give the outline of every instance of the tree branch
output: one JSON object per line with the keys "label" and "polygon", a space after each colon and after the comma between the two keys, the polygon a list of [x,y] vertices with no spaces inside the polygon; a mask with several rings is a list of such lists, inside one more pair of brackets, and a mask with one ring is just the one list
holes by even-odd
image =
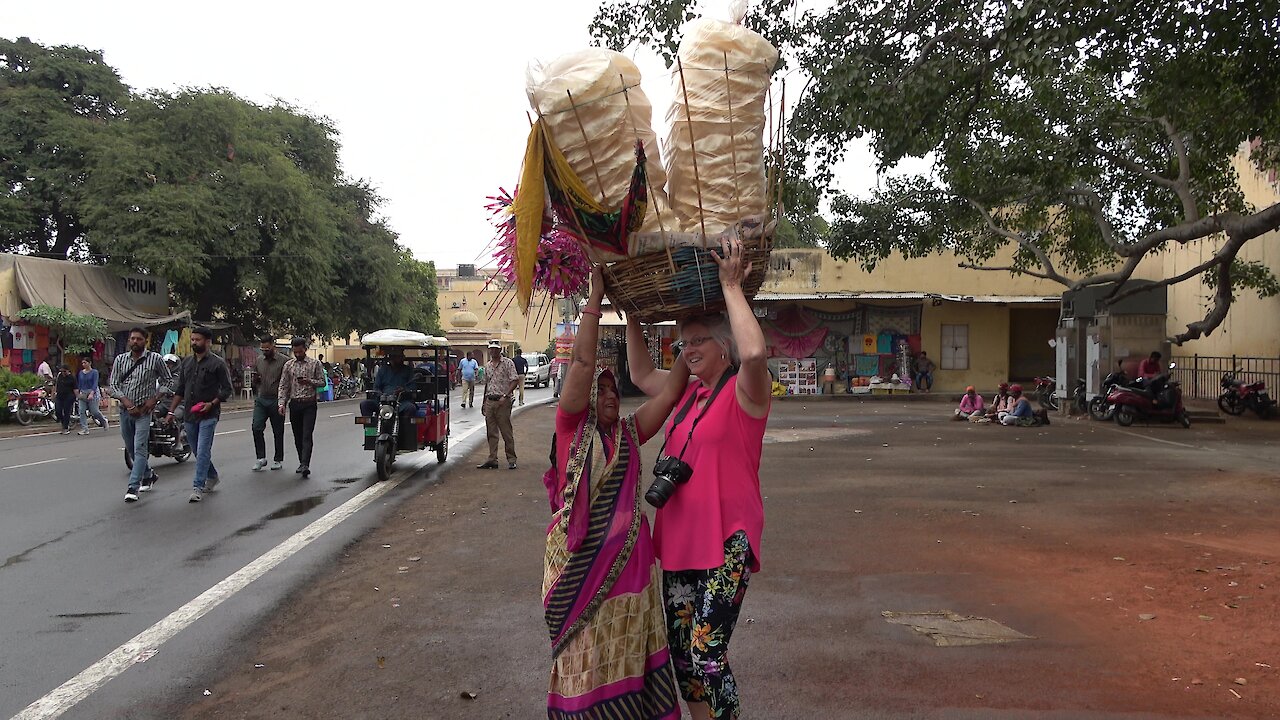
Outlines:
{"label": "tree branch", "polygon": [[945,39],[951,39],[955,34],[951,31],[946,31],[932,37],[920,46],[917,57],[905,68],[898,74],[893,83],[895,87],[899,86],[905,79],[909,75],[916,71],[928,58],[930,53],[935,45]]}
{"label": "tree branch", "polygon": [[1016,243],[1036,256],[1044,271],[1042,277],[1070,287],[1072,282],[1057,272],[1047,252],[1021,234],[1010,231],[997,225],[991,214],[983,205],[972,199],[966,198],[967,202],[981,214],[989,230],[999,236]]}
{"label": "tree branch", "polygon": [[1179,169],[1177,178],[1169,178],[1153,171],[1130,159],[1119,155],[1096,144],[1092,146],[1094,151],[1114,163],[1137,174],[1151,182],[1174,191],[1182,205],[1184,218],[1188,222],[1194,222],[1201,219],[1197,204],[1191,191],[1190,162],[1187,146],[1174,125],[1166,117],[1152,119],[1146,118],[1139,120],[1144,123],[1153,122],[1161,126],[1172,145]]}
{"label": "tree branch", "polygon": [[1138,285],[1123,289],[1119,286],[1105,299],[1105,303],[1109,305],[1141,292],[1175,285],[1200,275],[1215,266],[1230,265],[1245,242],[1244,240],[1231,239],[1209,259],[1183,273],[1171,278],[1167,278],[1150,284]]}
{"label": "tree branch", "polygon": [[1093,150],[1112,162],[1141,176],[1149,181],[1170,189],[1174,188],[1177,181],[1163,176],[1149,169],[1130,159],[1118,155],[1095,144]]}
{"label": "tree branch", "polygon": [[1218,268],[1218,274],[1214,305],[1202,320],[1189,323],[1186,331],[1169,338],[1170,342],[1180,346],[1184,343],[1211,334],[1225,319],[1233,301],[1232,293],[1231,264],[1227,262]]}
{"label": "tree branch", "polygon": [[1174,126],[1167,118],[1162,117],[1157,120],[1163,128],[1172,145],[1177,158],[1179,170],[1178,176],[1172,187],[1182,204],[1185,219],[1193,222],[1201,218],[1198,206],[1191,191],[1190,180],[1191,172],[1188,152],[1185,142]]}
{"label": "tree branch", "polygon": [[1081,196],[1085,198],[1085,202],[1074,202],[1068,199],[1067,204],[1089,212],[1100,231],[1104,242],[1114,251],[1120,252],[1120,245],[1115,239],[1114,228],[1109,219],[1105,214],[1101,197],[1093,189],[1081,186],[1075,186],[1067,189],[1068,198],[1075,196]]}
{"label": "tree branch", "polygon": [[962,269],[967,269],[980,271],[1001,272],[1007,272],[1024,275],[1052,281],[1059,281],[1059,279],[1044,273],[1038,272],[1031,270],[1011,266],[999,267],[984,266],[968,263],[961,263],[957,266]]}

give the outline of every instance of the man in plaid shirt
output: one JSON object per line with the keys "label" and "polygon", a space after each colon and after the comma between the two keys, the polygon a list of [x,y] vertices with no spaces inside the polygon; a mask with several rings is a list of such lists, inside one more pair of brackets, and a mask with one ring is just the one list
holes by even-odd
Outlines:
{"label": "man in plaid shirt", "polygon": [[517,372],[512,359],[503,356],[501,346],[494,341],[488,346],[489,360],[484,366],[485,384],[482,412],[485,418],[490,457],[477,468],[484,469],[495,469],[499,467],[497,457],[499,434],[503,439],[509,470],[516,470],[517,460],[511,417],[514,391],[524,380]]}

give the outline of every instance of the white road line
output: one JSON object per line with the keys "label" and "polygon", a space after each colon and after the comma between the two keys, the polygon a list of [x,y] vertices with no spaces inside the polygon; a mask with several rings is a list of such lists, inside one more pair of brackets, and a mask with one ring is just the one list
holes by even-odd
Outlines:
{"label": "white road line", "polygon": [[0,468],[0,470],[10,470],[46,464],[67,460],[64,458],[57,458],[53,459],[23,464],[22,464]]}
{"label": "white road line", "polygon": [[214,436],[219,436],[247,432],[247,429],[236,429],[238,430],[233,430],[221,432],[216,432]]}
{"label": "white road line", "polygon": [[1162,443],[1192,449],[1209,450],[1209,448],[1182,443],[1149,436],[1133,432],[1113,428],[1113,431],[1118,433],[1148,440],[1155,442]]}
{"label": "white road line", "polygon": [[[11,720],[49,720],[60,716],[136,663],[145,652],[148,657],[164,643],[241,590],[351,516],[395,488],[433,458],[431,453],[423,453],[419,461],[398,471],[385,482],[374,484],[340,506],[314,521],[303,529],[114,650],[80,673],[15,715]],[[450,445],[457,445],[483,428],[477,426],[450,440]],[[548,398],[525,406],[530,408],[549,402]]]}
{"label": "white road line", "polygon": [[355,413],[352,412],[348,412],[329,416],[330,419],[342,417],[351,416]]}

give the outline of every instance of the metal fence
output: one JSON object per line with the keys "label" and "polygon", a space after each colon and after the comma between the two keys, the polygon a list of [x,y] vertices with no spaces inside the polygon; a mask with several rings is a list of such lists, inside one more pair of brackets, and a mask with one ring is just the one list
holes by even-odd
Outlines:
{"label": "metal fence", "polygon": [[1261,381],[1266,383],[1268,388],[1280,387],[1280,357],[1210,356],[1193,355],[1189,356],[1173,356],[1172,361],[1177,364],[1172,373],[1173,379],[1180,381],[1184,394],[1192,398],[1214,399],[1222,392],[1220,382],[1223,375],[1241,369],[1236,378],[1247,383]]}

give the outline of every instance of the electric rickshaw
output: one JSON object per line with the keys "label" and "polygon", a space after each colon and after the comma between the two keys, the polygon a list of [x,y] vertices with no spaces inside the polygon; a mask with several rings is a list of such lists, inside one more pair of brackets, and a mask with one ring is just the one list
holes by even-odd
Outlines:
{"label": "electric rickshaw", "polygon": [[361,340],[368,366],[376,369],[373,374],[376,389],[378,373],[385,370],[393,357],[400,356],[411,370],[409,385],[384,394],[373,388],[368,390],[355,424],[364,426],[364,450],[372,450],[379,480],[386,480],[390,475],[397,455],[427,449],[434,450],[439,463],[445,462],[448,450],[450,394],[450,346],[447,339],[399,329],[384,329],[367,334]]}

